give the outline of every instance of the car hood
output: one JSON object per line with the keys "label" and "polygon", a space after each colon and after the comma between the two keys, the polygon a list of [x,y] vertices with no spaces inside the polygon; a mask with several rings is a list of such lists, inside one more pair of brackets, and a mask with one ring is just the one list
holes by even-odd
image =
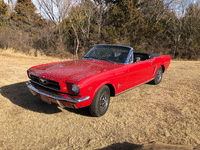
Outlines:
{"label": "car hood", "polygon": [[51,80],[59,82],[62,80],[74,80],[78,82],[84,78],[97,74],[108,71],[113,69],[118,68],[124,64],[117,64],[110,62],[101,61],[91,60],[87,60],[81,59],[79,60],[67,61],[43,65],[34,67],[35,68],[30,69],[30,73],[37,76]]}

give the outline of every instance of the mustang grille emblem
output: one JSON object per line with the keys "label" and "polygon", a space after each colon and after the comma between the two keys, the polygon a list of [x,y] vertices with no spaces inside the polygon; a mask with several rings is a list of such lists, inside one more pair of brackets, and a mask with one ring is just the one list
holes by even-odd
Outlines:
{"label": "mustang grille emblem", "polygon": [[45,79],[41,79],[40,77],[40,80],[43,85],[47,85],[49,82]]}

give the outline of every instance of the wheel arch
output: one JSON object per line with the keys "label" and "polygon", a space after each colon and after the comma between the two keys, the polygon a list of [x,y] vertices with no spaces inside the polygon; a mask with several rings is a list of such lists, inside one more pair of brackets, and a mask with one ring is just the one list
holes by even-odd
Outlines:
{"label": "wheel arch", "polygon": [[162,69],[163,74],[165,71],[165,66],[163,65],[161,65]]}
{"label": "wheel arch", "polygon": [[105,82],[99,85],[99,86],[95,88],[93,98],[95,96],[99,89],[105,85],[109,87],[110,91],[110,96],[115,96],[115,90],[114,86],[110,83],[109,82]]}
{"label": "wheel arch", "polygon": [[115,89],[113,85],[111,84],[104,84],[107,85],[109,87],[110,91],[110,96],[115,96]]}

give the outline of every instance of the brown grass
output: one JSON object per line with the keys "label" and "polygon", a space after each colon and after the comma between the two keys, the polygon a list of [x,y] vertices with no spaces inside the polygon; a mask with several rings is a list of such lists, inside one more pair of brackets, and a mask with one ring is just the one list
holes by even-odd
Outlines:
{"label": "brown grass", "polygon": [[41,57],[37,58],[29,56],[26,57],[18,56],[12,53],[6,55],[1,52],[0,57],[0,126],[0,149],[66,149],[95,149],[102,148],[106,149],[117,148],[123,149],[137,147],[137,144],[147,143],[153,141],[158,141],[164,143],[185,145],[192,146],[197,146],[200,142],[200,61],[172,61],[169,68],[164,74],[162,82],[158,85],[145,84],[116,97],[112,98],[108,112],[104,116],[99,118],[91,117],[87,108],[77,110],[69,109],[63,109],[55,105],[49,105],[43,102],[38,98],[31,95],[25,84],[28,79],[25,71],[30,67],[34,65],[55,61],[59,61],[59,59],[48,58]]}

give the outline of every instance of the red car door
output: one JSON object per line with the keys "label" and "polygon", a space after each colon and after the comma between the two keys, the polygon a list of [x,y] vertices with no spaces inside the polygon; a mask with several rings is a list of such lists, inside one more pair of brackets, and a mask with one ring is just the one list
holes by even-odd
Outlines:
{"label": "red car door", "polygon": [[154,68],[154,62],[155,58],[150,58],[152,59],[146,60],[144,62],[145,66],[144,75],[144,80],[143,81],[145,82],[150,80],[153,79],[154,70],[155,66]]}
{"label": "red car door", "polygon": [[140,62],[128,64],[129,68],[129,70],[127,76],[128,88],[130,88],[136,86],[140,84],[148,81],[152,79],[153,77],[154,68],[152,64],[153,64],[153,59],[149,59],[151,60],[140,61]]}

